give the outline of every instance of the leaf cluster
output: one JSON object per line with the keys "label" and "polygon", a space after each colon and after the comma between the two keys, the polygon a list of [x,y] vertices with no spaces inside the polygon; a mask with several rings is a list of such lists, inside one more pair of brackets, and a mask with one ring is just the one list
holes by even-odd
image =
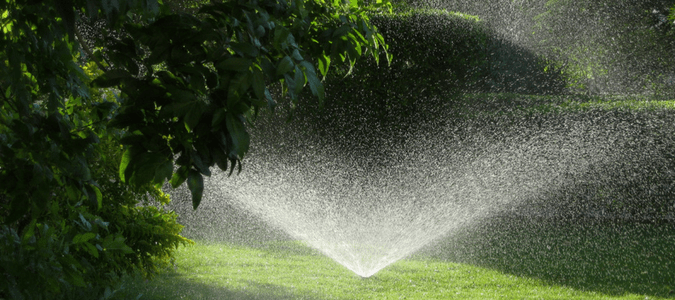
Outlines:
{"label": "leaf cluster", "polygon": [[[175,215],[146,206],[137,206],[149,194],[158,199],[162,192],[155,187],[147,185],[134,189],[122,184],[116,176],[121,157],[119,141],[122,132],[106,126],[120,105],[113,91],[90,89],[91,77],[99,73],[93,62],[83,64],[78,41],[74,38],[74,19],[80,3],[65,1],[1,1],[0,8],[2,29],[0,39],[0,135],[0,250],[3,254],[0,263],[0,298],[23,299],[48,299],[92,297],[112,289],[120,275],[134,270],[151,271],[157,259],[165,259],[177,245],[191,242],[179,235],[181,228],[175,221]],[[134,236],[129,234],[136,224],[152,222],[153,226],[138,227],[145,235]],[[150,243],[151,247],[140,247],[141,242]]]}
{"label": "leaf cluster", "polygon": [[126,146],[120,169],[120,179],[137,186],[144,184],[160,185],[168,179],[175,188],[186,181],[192,194],[194,208],[198,208],[203,190],[203,176],[210,176],[213,165],[232,174],[235,169],[242,171],[242,161],[249,148],[250,138],[246,128],[262,108],[274,109],[280,99],[274,99],[268,85],[279,82],[284,98],[295,103],[304,87],[309,86],[312,95],[322,102],[326,92],[318,74],[325,76],[332,61],[352,64],[360,57],[370,52],[377,59],[384,44],[383,38],[369,22],[365,10],[339,2],[309,1],[231,1],[203,6],[197,16],[185,14],[166,14],[147,24],[128,24],[124,27],[127,37],[110,42],[109,70],[92,82],[98,88],[119,87],[124,101],[110,125],[126,132],[120,141]]}

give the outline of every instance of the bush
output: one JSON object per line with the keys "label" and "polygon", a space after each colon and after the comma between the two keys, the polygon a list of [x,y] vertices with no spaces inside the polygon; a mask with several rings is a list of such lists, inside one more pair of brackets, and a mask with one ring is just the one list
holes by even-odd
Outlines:
{"label": "bush", "polygon": [[[374,14],[371,19],[390,45],[388,52],[394,55],[390,65],[376,65],[374,60],[365,60],[357,63],[349,76],[343,80],[344,73],[332,75],[327,81],[328,88],[332,88],[331,92],[342,93],[335,98],[341,99],[354,93],[348,89],[360,89],[372,95],[365,95],[368,99],[388,101],[392,103],[411,103],[414,98],[443,94],[462,85],[472,85],[485,72],[488,63],[486,49],[488,38],[485,28],[478,17],[438,10],[410,10],[385,14]],[[386,61],[380,58],[380,62]]]}
{"label": "bush", "polygon": [[114,175],[107,172],[119,164],[120,154],[109,157],[94,170],[93,177],[101,182],[102,206],[98,208],[78,203],[72,204],[62,195],[56,195],[47,215],[30,219],[28,226],[3,226],[0,230],[0,250],[3,254],[0,264],[0,273],[3,279],[0,284],[0,296],[15,299],[67,299],[76,296],[80,299],[85,295],[95,298],[110,292],[116,285],[122,275],[139,271],[147,278],[153,277],[160,266],[170,263],[173,257],[173,251],[180,245],[189,245],[191,241],[179,235],[183,227],[176,222],[176,213],[151,205],[150,200],[157,199],[164,205],[170,200],[158,188],[151,186],[135,190],[118,181],[110,180]]}
{"label": "bush", "polygon": [[[13,186],[5,184],[0,191],[0,205],[4,209],[0,219],[0,246],[0,298],[21,299],[74,299],[97,298],[111,294],[122,275],[138,271],[148,278],[157,272],[159,267],[170,262],[177,245],[187,245],[193,242],[179,235],[183,227],[176,222],[176,214],[161,207],[170,200],[159,187],[148,185],[136,188],[132,188],[118,179],[118,169],[122,156],[122,150],[118,139],[121,134],[103,127],[92,126],[88,128],[97,141],[87,148],[84,157],[90,168],[80,170],[91,180],[98,183],[92,191],[94,202],[63,182],[71,179],[62,174],[57,167],[45,171],[44,166],[33,160],[8,157],[6,151],[0,158],[0,178],[23,178],[16,175],[17,165],[32,171],[22,179],[35,184],[38,171],[44,173],[51,172],[52,176],[42,180],[37,191],[24,197],[49,197],[46,207],[38,208],[29,205],[23,215],[16,217],[7,213],[15,202],[9,201]],[[93,102],[71,112],[71,117],[85,124],[94,124],[110,117],[102,112],[101,106],[113,107],[117,104],[102,99],[116,99],[110,90],[106,95],[91,90]],[[12,135],[5,135],[5,142],[12,147],[14,156],[26,150],[21,148],[21,143],[12,139]],[[28,151],[40,152],[39,148]]]}
{"label": "bush", "polygon": [[389,67],[383,64],[377,65],[373,59],[358,61],[352,70],[346,68],[326,78],[326,86],[334,101],[341,103],[366,99],[374,107],[386,107],[399,104],[412,105],[419,99],[427,99],[462,92],[513,92],[529,94],[554,94],[563,92],[566,85],[562,65],[557,62],[535,54],[513,43],[501,38],[479,17],[461,13],[432,9],[409,9],[401,5],[396,13],[373,14],[371,19],[390,45],[388,52],[394,56]]}

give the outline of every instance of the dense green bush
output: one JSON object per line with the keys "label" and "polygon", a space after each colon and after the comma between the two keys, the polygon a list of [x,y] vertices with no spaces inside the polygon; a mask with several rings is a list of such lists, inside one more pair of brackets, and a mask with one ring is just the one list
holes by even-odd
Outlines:
{"label": "dense green bush", "polygon": [[3,277],[0,286],[0,295],[16,299],[69,299],[75,294],[79,300],[85,296],[95,298],[114,288],[120,276],[137,271],[150,278],[163,265],[171,261],[175,249],[180,245],[186,245],[192,242],[179,235],[183,227],[176,223],[176,214],[151,205],[143,205],[141,199],[150,200],[150,193],[165,202],[169,200],[155,187],[137,190],[125,190],[121,183],[111,182],[101,188],[105,205],[97,209],[79,203],[71,204],[65,199],[53,202],[46,216],[32,219],[29,224],[20,229],[15,226],[3,226],[0,230],[0,250],[3,254],[0,260],[0,273]]}
{"label": "dense green bush", "polygon": [[461,85],[474,84],[487,68],[487,56],[486,49],[488,37],[484,27],[478,17],[437,10],[410,10],[386,14],[374,14],[371,19],[386,38],[390,46],[388,52],[394,56],[390,66],[377,66],[373,60],[363,60],[356,64],[349,75],[337,73],[329,77],[326,82],[335,100],[339,101],[357,96],[365,98],[379,106],[384,106],[396,103],[412,103],[414,98],[442,94]]}
{"label": "dense green bush", "polygon": [[660,24],[659,17],[663,12],[663,1],[577,1],[557,0],[546,4],[546,11],[536,16],[536,38],[544,39],[546,43],[539,44],[541,51],[567,64],[567,71],[570,75],[570,85],[574,90],[607,93],[640,93],[651,92],[666,93],[663,77],[670,75],[668,71],[672,70],[674,41],[667,38],[668,24]]}
{"label": "dense green bush", "polygon": [[[70,179],[58,173],[58,169],[46,170],[29,159],[20,159],[22,148],[18,145],[27,141],[3,131],[4,149],[11,149],[15,162],[1,160],[0,172],[3,178],[13,178],[16,185],[42,184],[51,194],[41,196],[49,199],[44,208],[17,216],[10,213],[10,204],[6,200],[7,189],[17,188],[5,184],[0,192],[0,204],[4,210],[0,217],[0,252],[4,254],[0,258],[0,298],[7,297],[14,299],[76,299],[96,298],[112,293],[121,275],[137,271],[149,278],[157,271],[158,267],[170,262],[174,250],[180,245],[187,245],[192,242],[179,235],[183,227],[176,222],[177,215],[160,207],[170,200],[157,186],[147,185],[133,188],[119,180],[118,169],[122,156],[122,149],[119,142],[121,131],[106,128],[101,121],[110,118],[110,109],[118,105],[113,91],[88,90],[91,102],[68,107],[72,120],[98,142],[86,148],[83,160],[90,168],[81,169],[87,179],[97,183],[91,190],[93,202],[62,182]],[[12,166],[19,162],[32,171],[22,177]],[[35,175],[39,172],[54,172],[46,181]],[[97,72],[92,63],[84,67],[85,72]],[[43,149],[27,151],[33,157]],[[36,105],[37,112],[42,109]]]}
{"label": "dense green bush", "polygon": [[[177,214],[149,204],[150,200],[157,199],[165,203],[169,200],[159,189],[150,186],[133,191],[120,182],[108,181],[107,177],[116,175],[104,171],[99,174],[93,174],[93,178],[100,179],[103,205],[98,208],[81,203],[70,203],[65,197],[52,203],[47,215],[31,219],[29,224],[22,228],[4,225],[0,231],[0,250],[3,254],[0,265],[0,273],[4,279],[0,285],[0,294],[15,299],[67,299],[74,295],[81,300],[85,294],[93,298],[115,288],[117,281],[122,275],[139,271],[148,278],[155,274],[160,266],[169,263],[173,256],[173,251],[180,245],[187,245],[192,242],[179,235],[183,227],[176,222]],[[111,169],[119,164],[119,154],[100,167]],[[94,173],[102,170],[94,168]]]}
{"label": "dense green bush", "polygon": [[562,92],[566,84],[562,69],[557,62],[538,55],[502,38],[485,22],[476,16],[436,9],[412,9],[400,4],[394,13],[374,14],[371,19],[390,44],[389,52],[394,58],[389,66],[377,66],[373,60],[362,60],[351,69],[328,77],[326,83],[335,101],[344,101],[355,97],[367,99],[381,108],[395,103],[413,104],[417,99],[428,98],[460,92],[515,92],[529,94],[549,94]]}

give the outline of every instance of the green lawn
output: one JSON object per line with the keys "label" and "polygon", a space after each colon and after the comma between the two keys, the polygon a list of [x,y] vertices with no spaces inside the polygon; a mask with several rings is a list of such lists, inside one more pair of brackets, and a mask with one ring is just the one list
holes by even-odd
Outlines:
{"label": "green lawn", "polygon": [[[513,227],[492,237],[478,231],[489,231],[506,224],[493,224],[461,233],[428,251],[391,265],[369,278],[361,278],[319,253],[296,242],[272,242],[260,247],[249,247],[216,243],[198,242],[195,246],[178,250],[175,269],[167,271],[151,281],[129,278],[115,296],[119,299],[165,299],[661,299],[673,297],[675,267],[672,260],[675,243],[675,229],[670,225],[626,225],[618,230],[616,226],[591,226],[586,229],[572,225],[532,226],[522,224],[508,225]],[[468,234],[481,236],[461,244]],[[452,261],[473,261],[473,263],[460,263]]]}
{"label": "green lawn", "polygon": [[654,99],[644,96],[619,96],[621,95],[607,96],[565,95],[551,95],[547,96],[535,95],[527,95],[504,93],[499,93],[495,94],[466,94],[458,97],[459,101],[456,105],[468,116],[474,116],[478,113],[485,113],[490,114],[510,112],[524,112],[528,113],[537,112],[541,113],[556,112],[581,112],[593,109],[612,110],[628,110],[632,111],[651,110],[671,110],[675,109],[675,99]]}

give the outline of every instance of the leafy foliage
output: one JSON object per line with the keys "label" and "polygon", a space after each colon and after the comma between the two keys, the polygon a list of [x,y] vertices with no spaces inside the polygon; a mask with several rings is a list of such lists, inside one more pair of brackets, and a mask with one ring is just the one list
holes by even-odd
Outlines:
{"label": "leafy foliage", "polygon": [[[369,22],[362,7],[337,1],[233,1],[202,6],[196,14],[177,12],[176,6],[141,0],[110,1],[90,0],[26,1],[0,0],[0,128],[0,237],[0,276],[0,298],[41,299],[110,296],[116,280],[122,274],[138,270],[150,277],[162,263],[170,262],[175,247],[192,242],[180,236],[175,214],[151,204],[169,201],[159,188],[169,179],[174,187],[188,181],[196,209],[203,193],[203,178],[214,164],[231,172],[242,169],[241,161],[249,148],[248,122],[261,107],[274,107],[278,100],[272,98],[267,85],[280,81],[287,98],[294,101],[306,85],[320,101],[325,95],[318,74],[326,75],[331,61],[353,64],[360,56],[383,49],[383,38]],[[83,18],[106,21],[106,29],[93,41],[83,38],[78,22]],[[387,9],[386,4],[377,4],[378,9]]]}
{"label": "leafy foliage", "polygon": [[[232,174],[235,168],[242,171],[241,160],[248,151],[250,140],[246,125],[261,107],[275,108],[277,102],[268,89],[268,83],[280,82],[283,94],[295,103],[303,88],[308,84],[312,94],[322,101],[325,92],[314,65],[314,56],[318,62],[320,74],[325,75],[332,60],[352,63],[370,50],[377,59],[384,39],[369,22],[363,10],[354,6],[344,6],[340,2],[304,1],[278,2],[274,1],[244,2],[231,1],[204,6],[199,11],[200,17],[173,14],[162,16],[149,25],[129,24],[125,27],[128,38],[109,41],[115,51],[109,60],[110,70],[92,82],[99,87],[119,86],[125,101],[110,125],[127,131],[121,141],[126,147],[120,173],[121,179],[136,186],[148,183],[158,185],[169,179],[174,187],[187,180],[195,209],[199,204],[203,188],[202,176],[211,176],[210,168],[215,165]],[[173,173],[175,156],[177,170]]]}

